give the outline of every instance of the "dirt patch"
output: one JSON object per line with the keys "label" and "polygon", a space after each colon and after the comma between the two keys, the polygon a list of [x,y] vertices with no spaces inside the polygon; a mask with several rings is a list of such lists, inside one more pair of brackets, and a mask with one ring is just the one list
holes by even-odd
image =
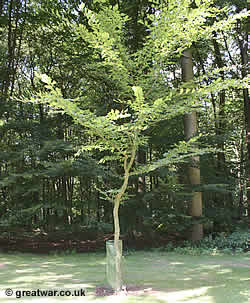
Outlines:
{"label": "dirt patch", "polygon": [[39,253],[48,253],[54,251],[58,252],[61,251],[67,251],[86,252],[90,252],[100,250],[104,250],[106,238],[104,236],[102,239],[92,240],[63,240],[65,239],[59,240],[47,240],[27,239],[29,238],[23,239],[0,239],[0,246],[3,252],[16,251],[22,252]]}
{"label": "dirt patch", "polygon": [[[88,235],[80,232],[74,233],[57,232],[45,233],[41,232],[20,230],[4,231],[0,230],[0,247],[3,252],[17,251],[22,252],[39,253],[44,253],[46,254],[55,251],[57,252],[74,251],[79,253],[84,252],[105,251],[106,240],[113,240],[113,234],[100,235],[93,238],[89,238]],[[178,236],[174,234],[159,238],[157,241],[150,239],[144,236],[136,237],[132,239],[126,237],[122,237],[125,248],[142,249],[153,247],[158,247],[166,245],[171,242],[172,243],[178,242]]]}

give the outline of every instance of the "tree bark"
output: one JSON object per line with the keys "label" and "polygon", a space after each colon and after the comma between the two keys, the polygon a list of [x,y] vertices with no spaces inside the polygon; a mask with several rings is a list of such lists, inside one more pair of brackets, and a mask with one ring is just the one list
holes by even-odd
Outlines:
{"label": "tree bark", "polygon": [[[247,151],[246,163],[245,167],[247,180],[246,179],[247,197],[247,212],[250,217],[250,106],[249,91],[246,87],[243,91],[244,108],[245,126],[246,141]],[[241,71],[241,77],[244,78],[247,76],[248,72],[248,36],[249,18],[247,18],[246,21],[237,21],[237,38],[239,46],[242,66]],[[237,14],[241,11],[240,6],[236,10]]]}
{"label": "tree bark", "polygon": [[[247,198],[248,212],[248,216],[250,216],[250,104],[249,93],[248,88],[243,89],[244,106],[245,126],[246,134],[247,156],[246,172],[247,174]],[[243,35],[243,39],[239,39],[241,58],[242,64],[242,68],[241,73],[243,78],[247,76],[248,52],[248,35],[246,31]]]}
{"label": "tree bark", "polygon": [[[181,59],[182,75],[182,80],[185,82],[191,81],[193,78],[193,70],[192,53],[190,49],[185,50]],[[189,114],[185,114],[184,119],[184,129],[185,139],[188,141],[197,134],[197,120],[196,111]],[[189,164],[187,168],[187,172],[188,178],[190,185],[200,185],[200,167],[199,169],[200,160],[198,156],[196,157],[192,157]],[[201,192],[195,192],[194,190],[192,198],[189,209],[189,215],[195,218],[198,218],[202,216],[202,196]],[[193,241],[201,240],[203,237],[203,224],[194,224],[189,238]]]}
{"label": "tree bark", "polygon": [[[217,155],[218,163],[218,169],[219,171],[223,170],[224,167],[225,169],[225,154],[224,149],[225,151],[224,143],[224,139],[222,138],[226,127],[225,122],[226,121],[225,116],[225,98],[226,98],[225,94],[225,90],[221,90],[219,94],[219,110],[217,118],[218,118],[216,133],[219,138],[219,142],[218,147],[220,150]],[[221,69],[225,66],[221,55],[220,48],[220,47],[216,39],[216,33],[214,33],[214,37],[212,40],[214,48],[215,60],[217,67]],[[221,70],[220,73],[221,78],[224,80],[224,71]]]}
{"label": "tree bark", "polygon": [[115,258],[116,280],[116,287],[115,291],[118,292],[121,290],[122,282],[121,262],[122,256],[121,246],[119,245],[120,235],[119,211],[120,204],[123,196],[126,191],[128,185],[129,177],[130,170],[134,162],[136,153],[136,145],[132,147],[130,160],[128,160],[128,156],[126,155],[125,154],[124,163],[124,170],[123,183],[118,193],[115,197],[114,202],[113,214],[114,226],[114,238]]}

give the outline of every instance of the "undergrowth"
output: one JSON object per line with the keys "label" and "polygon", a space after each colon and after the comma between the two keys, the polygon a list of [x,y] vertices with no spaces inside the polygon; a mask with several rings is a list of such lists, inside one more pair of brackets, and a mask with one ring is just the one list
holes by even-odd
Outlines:
{"label": "undergrowth", "polygon": [[222,233],[213,238],[212,234],[211,236],[206,237],[200,241],[196,242],[187,241],[183,242],[181,246],[176,247],[171,243],[164,247],[154,249],[160,251],[173,251],[180,254],[195,255],[207,255],[228,254],[232,254],[245,253],[250,251],[250,229],[245,231],[239,230],[229,235]]}

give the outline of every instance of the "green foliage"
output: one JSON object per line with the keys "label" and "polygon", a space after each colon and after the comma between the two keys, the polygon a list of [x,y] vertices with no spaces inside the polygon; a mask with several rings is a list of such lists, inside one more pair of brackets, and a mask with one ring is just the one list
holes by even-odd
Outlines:
{"label": "green foliage", "polygon": [[239,230],[227,236],[225,233],[218,234],[214,239],[211,235],[194,244],[194,243],[186,241],[182,246],[176,247],[170,244],[161,250],[172,251],[178,253],[188,255],[205,255],[228,254],[235,254],[247,252],[250,250],[250,230]]}
{"label": "green foliage", "polygon": [[[121,230],[137,229],[154,230],[159,226],[158,233],[165,233],[173,229],[183,230],[190,223],[186,215],[191,191],[198,188],[187,188],[185,165],[190,156],[200,156],[203,200],[205,216],[213,223],[210,231],[233,231],[237,220],[247,213],[247,184],[248,179],[244,105],[242,91],[248,87],[249,76],[245,75],[240,46],[246,39],[247,12],[244,1],[193,1],[189,0],[151,1],[144,0],[114,1],[54,1],[29,1],[24,6],[21,0],[7,2],[1,8],[0,75],[0,222],[4,224],[46,228],[50,218],[56,221],[56,228],[65,225],[71,229],[66,218],[71,217],[73,224],[101,221],[92,224],[91,231],[95,229],[110,231],[112,204],[103,200],[104,195],[108,200],[118,194],[122,181],[123,157],[130,157],[133,144],[145,154],[145,162],[136,158],[129,177],[128,192],[123,201],[121,212],[124,217]],[[190,46],[194,55],[195,75],[193,83],[181,84],[180,64],[179,60],[183,50]],[[194,110],[198,112],[199,132],[203,135],[185,143],[183,133],[183,115]],[[139,176],[146,180],[140,198],[137,192]],[[30,100],[33,96],[37,103],[20,103],[20,99]],[[218,153],[225,153],[225,162],[220,164]],[[220,54],[223,65],[218,67],[217,58]],[[218,42],[219,51],[214,49],[213,40]],[[137,225],[138,218],[142,218],[141,227]],[[225,105],[220,99],[225,92]],[[42,98],[46,103],[40,104]]]}
{"label": "green foliage", "polygon": [[192,217],[188,216],[184,213],[182,213],[179,211],[170,211],[163,208],[156,211],[153,221],[153,225],[155,229],[156,234],[158,233],[164,235],[165,233],[165,235],[169,233],[180,233],[184,232],[193,225]]}
{"label": "green foliage", "polygon": [[250,230],[238,230],[227,236],[228,235],[221,233],[223,234],[216,236],[213,240],[211,236],[202,240],[200,244],[201,246],[202,247],[206,247],[212,249],[225,250],[223,251],[228,250],[232,252],[236,252],[249,251],[250,247]]}

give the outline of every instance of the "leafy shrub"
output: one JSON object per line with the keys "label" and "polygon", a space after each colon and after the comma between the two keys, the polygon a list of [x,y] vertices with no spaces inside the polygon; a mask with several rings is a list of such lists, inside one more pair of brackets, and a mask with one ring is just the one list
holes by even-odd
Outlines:
{"label": "leafy shrub", "polygon": [[181,247],[174,247],[171,245],[166,246],[161,250],[168,251],[173,251],[177,253],[191,255],[212,255],[221,253],[232,254],[245,252],[250,251],[250,229],[248,230],[239,230],[227,236],[223,233],[222,233],[213,239],[211,235],[207,237],[196,243],[188,241],[183,242]]}
{"label": "leafy shrub", "polygon": [[239,213],[238,208],[233,209],[229,208],[213,207],[208,206],[205,210],[205,216],[209,221],[213,223],[213,225],[212,229],[208,230],[208,232],[212,232],[211,231],[219,233],[222,232],[226,232],[231,233],[235,231],[237,225],[237,229],[238,228],[244,229],[246,225],[250,226],[250,223],[248,218],[241,218],[239,221]]}
{"label": "leafy shrub", "polygon": [[212,238],[211,236],[203,239],[199,244],[202,247],[212,248],[216,248],[220,250],[227,249],[232,250],[230,251],[241,250],[246,251],[250,249],[250,230],[245,230],[247,231],[237,231],[232,233],[231,235],[227,236],[223,233],[222,233],[213,239]]}

